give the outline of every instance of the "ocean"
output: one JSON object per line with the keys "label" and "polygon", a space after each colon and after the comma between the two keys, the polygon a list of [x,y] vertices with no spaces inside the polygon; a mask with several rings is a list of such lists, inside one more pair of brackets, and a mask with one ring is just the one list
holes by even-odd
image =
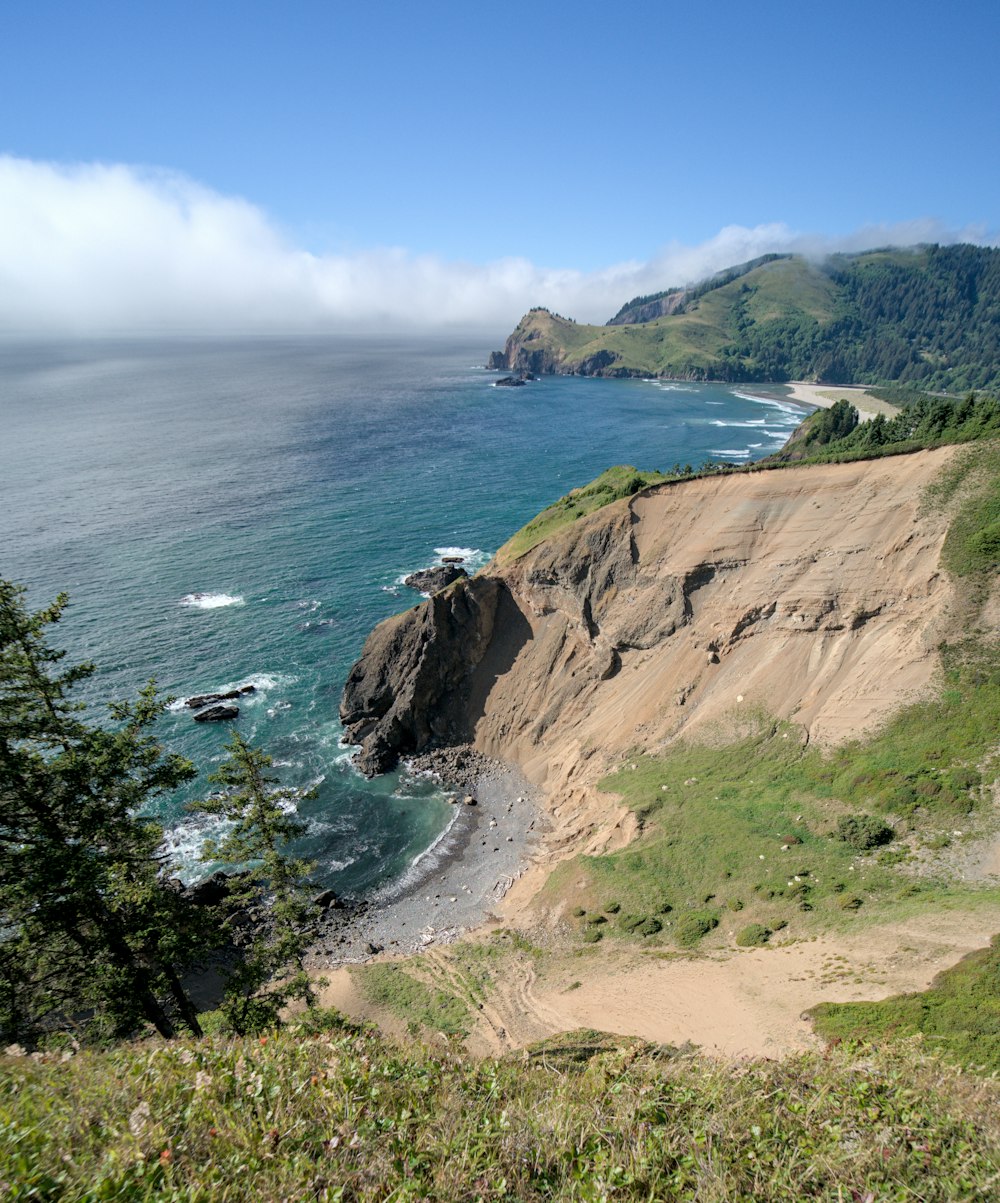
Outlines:
{"label": "ocean", "polygon": [[744,388],[652,381],[549,377],[520,388],[494,388],[496,375],[480,368],[494,342],[455,336],[415,338],[344,337],[0,342],[0,576],[25,584],[33,608],[66,591],[72,602],[51,641],[99,669],[81,692],[96,714],[111,699],[131,697],[149,679],[178,700],[160,722],[163,743],[193,759],[202,774],[185,792],[157,803],[172,861],[188,880],[210,870],[197,856],[215,821],[186,814],[185,802],[212,789],[205,778],[222,756],[226,727],[194,722],[183,698],[253,684],[257,691],[242,700],[237,729],[271,755],[282,783],[312,791],[299,805],[309,831],[297,851],[318,861],[317,880],[358,898],[396,879],[439,837],[453,812],[436,784],[400,771],[370,782],[357,774],[342,743],[337,704],[345,677],[374,623],[421,600],[401,583],[405,574],[458,554],[472,571],[546,504],[619,462],[660,470],[710,457],[745,463],[778,448],[807,411],[776,396],[756,398]]}

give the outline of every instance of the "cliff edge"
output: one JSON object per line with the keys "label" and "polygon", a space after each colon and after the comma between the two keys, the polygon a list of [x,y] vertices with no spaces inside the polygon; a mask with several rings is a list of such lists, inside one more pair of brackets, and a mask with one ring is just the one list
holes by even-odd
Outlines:
{"label": "cliff edge", "polygon": [[799,724],[805,739],[834,744],[870,728],[927,686],[936,665],[935,648],[944,631],[953,590],[937,566],[947,523],[944,514],[918,515],[923,490],[954,452],[946,448],[887,459],[702,478],[653,487],[581,519],[514,561],[491,566],[374,629],[347,681],[340,711],[349,741],[360,744],[359,765],[373,774],[434,743],[473,742],[483,752],[517,762],[531,779],[550,788],[588,785],[631,748],[654,751],[680,735],[726,725],[736,735],[744,717],[763,711]]}

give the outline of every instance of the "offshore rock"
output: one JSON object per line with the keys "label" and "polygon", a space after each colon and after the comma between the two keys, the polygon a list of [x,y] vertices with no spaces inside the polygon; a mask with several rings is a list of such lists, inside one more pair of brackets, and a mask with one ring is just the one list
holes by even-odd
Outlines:
{"label": "offshore rock", "polygon": [[251,684],[226,692],[192,696],[184,703],[188,708],[197,709],[225,701],[236,699],[242,696],[256,693],[256,687]]}
{"label": "offshore rock", "polygon": [[238,706],[222,702],[203,709],[194,714],[194,720],[198,722],[225,721],[237,718],[240,712]]}

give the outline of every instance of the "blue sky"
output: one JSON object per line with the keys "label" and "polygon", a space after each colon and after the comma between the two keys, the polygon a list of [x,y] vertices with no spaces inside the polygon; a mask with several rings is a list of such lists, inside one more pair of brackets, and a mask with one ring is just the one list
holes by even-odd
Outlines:
{"label": "blue sky", "polygon": [[[977,0],[816,4],[770,0],[692,4],[490,3],[224,3],[9,0],[0,13],[0,155],[8,156],[0,279],[20,283],[27,274],[25,244],[42,245],[38,228],[19,236],[17,223],[49,204],[48,228],[78,227],[65,246],[55,239],[51,254],[84,258],[93,273],[103,244],[115,264],[135,256],[143,219],[157,240],[156,217],[122,210],[129,246],[114,246],[114,232],[78,224],[114,167],[161,201],[169,194],[190,226],[191,197],[250,208],[260,226],[251,242],[327,265],[308,287],[336,297],[376,261],[411,280],[455,271],[467,290],[470,315],[499,322],[472,285],[499,288],[514,308],[536,287],[566,302],[614,311],[635,285],[684,283],[656,273],[715,270],[719,255],[768,246],[852,246],[870,236],[996,239],[1000,226],[1000,71],[1000,5]],[[497,284],[498,264],[520,264],[520,284]],[[83,203],[75,202],[72,181],[91,185]],[[379,297],[363,295],[366,312],[376,313]],[[108,205],[125,203],[112,187]]]}

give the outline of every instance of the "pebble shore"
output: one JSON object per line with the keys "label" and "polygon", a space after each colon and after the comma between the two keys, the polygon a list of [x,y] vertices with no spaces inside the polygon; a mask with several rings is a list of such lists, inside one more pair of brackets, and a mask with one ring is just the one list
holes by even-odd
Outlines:
{"label": "pebble shore", "polygon": [[322,969],[366,960],[380,952],[411,953],[434,944],[448,943],[488,920],[500,900],[529,864],[546,822],[535,790],[517,770],[465,746],[434,750],[406,762],[410,772],[431,774],[456,795],[450,824],[434,845],[414,861],[402,878],[363,902],[328,911],[319,937],[309,957],[311,967]]}

